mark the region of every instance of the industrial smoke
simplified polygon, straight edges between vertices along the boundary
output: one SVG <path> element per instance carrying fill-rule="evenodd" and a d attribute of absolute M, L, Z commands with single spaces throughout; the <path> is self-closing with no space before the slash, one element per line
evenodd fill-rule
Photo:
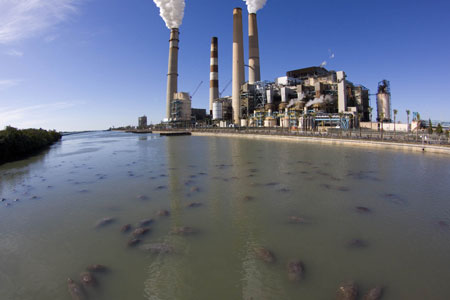
<path fill-rule="evenodd" d="M 308 108 L 313 105 L 316 104 L 328 103 L 332 103 L 333 102 L 333 98 L 329 95 L 323 96 L 325 95 L 321 95 L 319 98 L 315 98 L 315 99 L 308 102 L 307 101 L 306 107 Z"/>
<path fill-rule="evenodd" d="M 160 15 L 169 29 L 175 28 L 179 28 L 181 26 L 184 15 L 185 1 L 183 0 L 154 0 L 154 2 L 160 10 Z"/>
<path fill-rule="evenodd" d="M 299 94 L 297 99 L 294 99 L 290 100 L 289 105 L 288 103 L 288 108 L 290 108 L 297 104 L 298 103 L 302 102 L 305 97 L 306 97 L 304 93 L 300 93 L 302 94 Z"/>
<path fill-rule="evenodd" d="M 250 13 L 255 13 L 262 8 L 263 8 L 267 1 L 268 0 L 242 0 L 246 2 L 249 14 Z"/>

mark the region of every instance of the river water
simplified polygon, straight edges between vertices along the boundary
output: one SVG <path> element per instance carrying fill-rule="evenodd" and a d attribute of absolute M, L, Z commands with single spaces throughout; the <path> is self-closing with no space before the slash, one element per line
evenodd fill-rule
<path fill-rule="evenodd" d="M 80 275 L 90 264 L 104 264 L 109 272 L 95 274 L 98 286 L 83 288 L 90 299 L 334 299 L 339 284 L 350 279 L 357 283 L 361 294 L 376 286 L 384 287 L 384 299 L 450 299 L 450 158 L 438 155 L 334 146 L 216 137 L 164 137 L 113 132 L 98 132 L 67 136 L 44 153 L 29 159 L 0 166 L 0 206 L 0 299 L 71 299 L 67 285 L 67 277 L 80 283 Z M 150 230 L 135 247 L 127 246 L 132 234 L 120 232 L 121 227 L 128 223 L 135 227 L 140 220 L 153 218 Z M 289 282 L 286 264 L 294 259 L 303 261 L 304 275 L 300 282 Z M 255 249 L 261 247 L 271 250 L 275 257 L 274 263 L 266 263 L 257 256 Z M 179 226 L 191 226 L 196 233 L 189 235 L 177 235 L 170 231 Z M 96 223 L 103 218 L 113 218 L 113 222 L 97 228 Z M 159 246 L 172 253 L 155 253 L 147 250 Z M 157 216 L 159 210 L 168 210 L 171 216 Z M 302 218 L 300 223 L 291 222 L 290 216 Z M 192 201 L 202 205 L 188 208 Z"/>

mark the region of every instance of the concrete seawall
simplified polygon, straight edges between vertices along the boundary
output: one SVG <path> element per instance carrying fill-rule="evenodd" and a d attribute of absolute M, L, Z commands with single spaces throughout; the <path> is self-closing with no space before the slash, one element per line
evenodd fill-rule
<path fill-rule="evenodd" d="M 393 149 L 411 152 L 420 152 L 450 155 L 450 147 L 430 145 L 423 145 L 392 142 L 373 141 L 361 140 L 339 139 L 314 137 L 294 136 L 272 135 L 247 134 L 237 133 L 195 132 L 191 132 L 193 136 L 205 136 L 243 138 L 250 139 L 265 140 L 278 141 L 297 142 L 316 143 L 355 147 L 376 148 L 389 149 Z"/>

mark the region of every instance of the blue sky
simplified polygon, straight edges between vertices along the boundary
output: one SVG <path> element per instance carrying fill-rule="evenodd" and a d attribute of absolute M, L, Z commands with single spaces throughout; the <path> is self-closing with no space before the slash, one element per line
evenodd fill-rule
<path fill-rule="evenodd" d="M 138 116 L 146 114 L 154 124 L 164 118 L 169 32 L 159 14 L 159 8 L 150 0 L 0 0 L 0 128 L 9 125 L 21 128 L 34 127 L 62 130 L 106 129 L 112 126 L 136 124 Z M 402 1 L 327 0 L 317 1 L 287 0 L 268 0 L 266 6 L 258 12 L 261 56 L 261 71 L 263 80 L 272 80 L 289 70 L 318 65 L 327 60 L 327 68 L 346 72 L 350 81 L 364 85 L 375 94 L 378 81 L 386 78 L 391 81 L 393 107 L 399 110 L 398 120 L 406 121 L 405 110 L 419 111 L 423 119 L 450 120 L 449 90 L 450 82 L 449 19 L 450 1 Z M 232 9 L 239 6 L 244 9 L 244 37 L 247 33 L 247 16 L 244 0 L 209 1 L 205 0 L 187 0 L 183 23 L 180 28 L 179 91 L 193 92 L 199 83 L 204 82 L 193 99 L 193 107 L 207 108 L 209 93 L 209 54 L 211 36 L 219 36 L 219 67 L 220 91 L 231 78 L 232 32 Z M 329 48 L 336 56 L 329 60 Z M 375 107 L 375 98 L 371 97 L 371 105 Z M 230 87 L 223 94 L 231 94 Z"/>

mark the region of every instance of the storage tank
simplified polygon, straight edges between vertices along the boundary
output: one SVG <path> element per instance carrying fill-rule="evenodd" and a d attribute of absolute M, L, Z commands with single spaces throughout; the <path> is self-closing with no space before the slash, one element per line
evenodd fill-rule
<path fill-rule="evenodd" d="M 221 102 L 213 102 L 213 120 L 222 120 L 223 118 L 223 103 Z"/>
<path fill-rule="evenodd" d="M 390 85 L 389 81 L 385 80 L 384 80 L 380 82 L 379 82 L 378 86 L 377 101 L 377 121 L 379 121 L 383 120 L 383 122 L 391 122 L 391 102 Z"/>

